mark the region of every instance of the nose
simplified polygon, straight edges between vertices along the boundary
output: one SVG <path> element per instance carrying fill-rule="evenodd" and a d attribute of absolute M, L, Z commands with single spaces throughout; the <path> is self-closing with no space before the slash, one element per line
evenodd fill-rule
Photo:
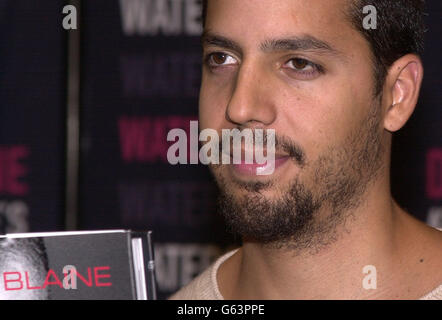
<path fill-rule="evenodd" d="M 232 93 L 226 109 L 226 119 L 237 126 L 244 127 L 267 127 L 275 121 L 276 115 L 276 109 L 273 102 L 275 92 L 271 91 L 270 75 L 257 65 L 257 62 L 250 61 L 242 64 L 237 74 L 235 83 L 232 89 Z"/>

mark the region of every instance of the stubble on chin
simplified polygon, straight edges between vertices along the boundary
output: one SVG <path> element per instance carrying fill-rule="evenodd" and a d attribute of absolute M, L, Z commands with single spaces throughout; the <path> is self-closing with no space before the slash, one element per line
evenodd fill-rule
<path fill-rule="evenodd" d="M 233 180 L 219 165 L 211 168 L 220 189 L 218 204 L 220 212 L 223 216 L 230 232 L 241 237 L 245 241 L 255 242 L 269 248 L 290 250 L 294 252 L 307 250 L 311 253 L 315 253 L 339 239 L 338 226 L 344 226 L 346 221 L 352 217 L 354 209 L 361 205 L 366 188 L 376 179 L 383 166 L 382 156 L 385 150 L 381 140 L 379 128 L 381 117 L 376 105 L 356 130 L 351 132 L 340 146 L 331 146 L 314 161 L 305 165 L 284 190 L 274 179 L 267 182 L 247 182 Z M 272 196 L 267 196 L 265 190 L 272 190 Z"/>

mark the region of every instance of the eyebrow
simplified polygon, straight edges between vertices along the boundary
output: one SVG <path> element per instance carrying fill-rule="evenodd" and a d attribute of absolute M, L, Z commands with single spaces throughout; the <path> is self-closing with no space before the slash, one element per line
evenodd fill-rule
<path fill-rule="evenodd" d="M 211 33 L 213 32 L 204 31 L 204 32 L 201 37 L 201 43 L 203 46 L 206 45 L 216 46 L 232 50 L 242 55 L 242 50 L 240 46 L 235 42 L 225 37 L 215 34 Z"/>
<path fill-rule="evenodd" d="M 262 43 L 260 47 L 262 51 L 266 52 L 279 51 L 287 51 L 291 50 L 293 51 L 297 50 L 308 51 L 320 51 L 326 53 L 337 54 L 340 52 L 334 48 L 326 42 L 309 35 L 300 37 L 293 37 L 281 39 L 273 39 L 267 40 Z"/>
<path fill-rule="evenodd" d="M 260 44 L 260 50 L 264 52 L 291 51 L 314 51 L 318 53 L 340 56 L 344 57 L 345 55 L 326 42 L 309 35 L 305 35 L 301 36 L 295 36 L 287 38 L 275 39 L 268 39 Z M 227 38 L 213 33 L 209 31 L 205 31 L 201 38 L 202 45 L 209 45 L 216 46 L 232 50 L 242 55 L 242 48 L 235 42 Z"/>

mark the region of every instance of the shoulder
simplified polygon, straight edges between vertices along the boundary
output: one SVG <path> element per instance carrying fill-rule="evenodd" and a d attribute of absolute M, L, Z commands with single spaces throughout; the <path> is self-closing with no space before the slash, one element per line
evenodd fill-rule
<path fill-rule="evenodd" d="M 217 272 L 220 265 L 238 250 L 230 251 L 219 258 L 208 268 L 188 284 L 170 297 L 168 298 L 171 300 L 223 300 L 223 298 L 219 291 L 217 280 Z"/>
<path fill-rule="evenodd" d="M 440 255 L 440 248 L 442 244 L 442 228 L 433 228 L 438 230 L 439 240 L 438 245 L 435 251 L 434 256 L 436 259 L 437 263 L 435 268 L 429 272 L 429 273 L 434 275 L 435 279 L 442 279 L 442 274 L 441 270 L 442 264 L 442 259 Z M 439 282 L 439 286 L 438 286 L 430 292 L 424 296 L 419 299 L 422 300 L 442 300 L 442 283 Z"/>
<path fill-rule="evenodd" d="M 211 266 L 198 276 L 194 279 L 187 285 L 174 294 L 168 299 L 173 300 L 208 300 L 217 299 L 214 295 L 214 290 L 213 285 L 211 279 L 211 275 L 213 271 L 213 266 Z"/>
<path fill-rule="evenodd" d="M 431 292 L 425 295 L 424 297 L 420 298 L 420 300 L 442 300 L 442 283 L 441 285 Z"/>

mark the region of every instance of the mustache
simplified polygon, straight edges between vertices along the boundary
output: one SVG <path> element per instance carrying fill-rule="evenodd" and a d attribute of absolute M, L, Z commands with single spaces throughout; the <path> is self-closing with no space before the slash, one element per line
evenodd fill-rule
<path fill-rule="evenodd" d="M 285 153 L 289 157 L 293 159 L 299 166 L 303 167 L 306 162 L 306 158 L 305 153 L 301 147 L 292 139 L 286 136 L 274 134 L 275 149 L 275 153 Z M 265 134 L 257 134 L 253 130 L 253 140 L 255 144 L 258 144 L 264 148 L 268 145 L 268 135 L 264 133 Z M 219 140 L 218 146 L 219 154 L 222 154 L 223 145 L 223 141 Z M 229 137 L 230 143 L 230 150 L 233 150 L 232 146 L 233 144 L 232 137 Z"/>
<path fill-rule="evenodd" d="M 301 167 L 305 165 L 306 159 L 305 153 L 303 150 L 296 142 L 289 138 L 285 136 L 279 136 L 275 135 L 275 150 L 281 150 L 288 154 L 288 156 L 294 159 Z"/>

